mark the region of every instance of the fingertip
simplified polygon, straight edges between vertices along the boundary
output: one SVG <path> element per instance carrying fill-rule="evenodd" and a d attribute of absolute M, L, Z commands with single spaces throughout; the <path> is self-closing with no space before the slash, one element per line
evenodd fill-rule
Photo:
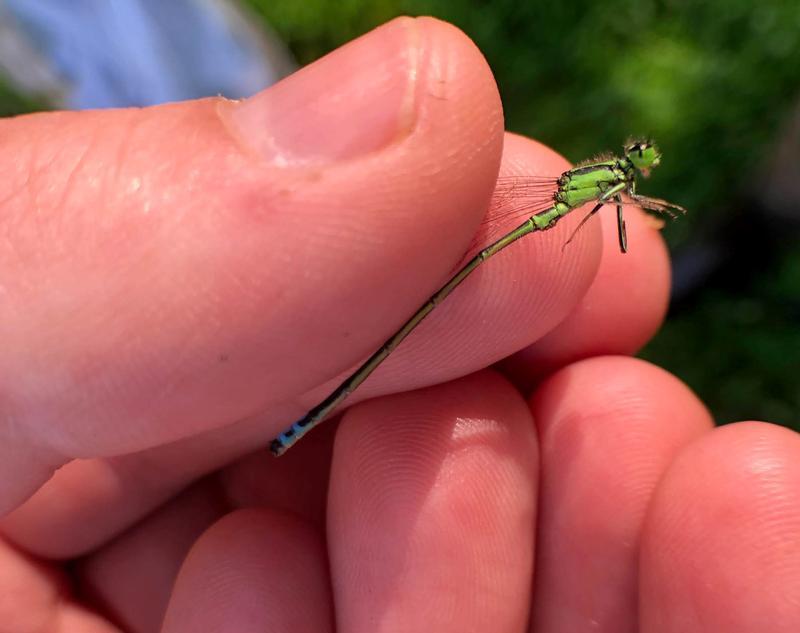
<path fill-rule="evenodd" d="M 610 206 L 601 212 L 603 243 L 602 254 L 596 274 L 587 291 L 567 317 L 546 335 L 504 362 L 503 369 L 523 391 L 529 390 L 543 376 L 569 363 L 595 356 L 636 353 L 656 332 L 663 322 L 669 303 L 671 276 L 668 251 L 661 235 L 653 226 L 652 217 L 635 207 L 625 207 L 629 251 L 621 254 L 618 243 L 616 217 Z"/>
<path fill-rule="evenodd" d="M 544 469 L 570 476 L 571 483 L 582 479 L 591 490 L 606 488 L 607 492 L 598 497 L 601 506 L 616 495 L 633 495 L 639 516 L 661 474 L 679 449 L 714 426 L 707 408 L 687 386 L 668 372 L 643 360 L 620 356 L 607 356 L 588 359 L 567 366 L 544 381 L 529 399 L 539 435 Z M 618 480 L 629 480 L 623 488 L 617 485 Z"/>
<path fill-rule="evenodd" d="M 391 480 L 398 471 L 420 471 L 434 477 L 447 456 L 474 453 L 476 462 L 482 462 L 486 454 L 494 454 L 498 465 L 507 460 L 528 464 L 537 457 L 536 439 L 526 407 L 519 395 L 501 376 L 491 371 L 485 371 L 432 387 L 374 399 L 360 404 L 347 411 L 339 427 L 335 441 L 332 469 L 336 480 L 331 492 L 336 501 L 350 503 L 355 499 L 347 488 L 355 483 L 366 460 L 378 469 L 358 487 L 359 498 L 371 495 L 383 499 L 383 481 Z M 406 493 L 418 497 L 425 491 L 410 486 Z M 407 484 L 423 485 L 426 481 L 416 477 Z"/>
<path fill-rule="evenodd" d="M 632 630 L 636 624 L 638 542 L 651 495 L 663 473 L 680 449 L 712 427 L 709 414 L 695 395 L 675 377 L 644 361 L 623 357 L 598 357 L 568 365 L 542 383 L 529 401 L 540 437 L 542 481 L 540 489 L 539 534 L 534 620 L 537 630 L 577 630 L 587 621 L 595 622 L 600 630 Z"/>
<path fill-rule="evenodd" d="M 777 425 L 749 421 L 722 427 L 700 438 L 682 451 L 659 485 L 650 510 L 643 539 L 641 567 L 641 611 L 643 625 L 649 630 L 688 633 L 712 630 L 742 632 L 762 630 L 767 621 L 771 632 L 796 631 L 800 616 L 800 442 L 798 434 Z"/>
<path fill-rule="evenodd" d="M 336 442 L 331 480 L 328 530 L 332 573 L 337 589 L 339 625 L 349 630 L 372 630 L 378 618 L 387 630 L 522 630 L 526 622 L 533 560 L 536 482 L 536 443 L 531 421 L 523 400 L 504 379 L 491 372 L 482 373 L 430 388 L 369 401 L 350 410 L 343 420 Z M 357 599 L 368 592 L 370 601 Z"/>
<path fill-rule="evenodd" d="M 661 418 L 667 415 L 677 423 L 683 420 L 689 425 L 695 425 L 699 428 L 710 428 L 713 424 L 709 412 L 693 392 L 676 377 L 665 370 L 644 360 L 622 356 L 603 356 L 583 360 L 572 364 L 560 370 L 543 382 L 531 398 L 532 406 L 543 414 L 543 424 L 547 425 L 576 416 L 607 416 L 609 421 L 615 417 L 610 412 L 635 410 L 647 411 Z"/>
<path fill-rule="evenodd" d="M 196 631 L 218 632 L 236 630 L 316 631 L 332 631 L 332 604 L 323 544 L 318 534 L 304 522 L 290 516 L 262 509 L 252 508 L 231 513 L 212 526 L 194 545 L 177 578 L 162 630 L 170 633 Z"/>

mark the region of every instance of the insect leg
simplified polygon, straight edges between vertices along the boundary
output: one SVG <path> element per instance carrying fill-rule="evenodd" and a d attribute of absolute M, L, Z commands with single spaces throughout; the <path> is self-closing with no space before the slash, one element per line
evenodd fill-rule
<path fill-rule="evenodd" d="M 571 243 L 579 231 L 589 219 L 593 216 L 604 206 L 605 202 L 599 202 L 581 221 L 578 225 L 573 231 L 568 240 L 564 243 L 562 247 L 562 252 L 567 245 Z"/>
<path fill-rule="evenodd" d="M 644 196 L 636 193 L 636 184 L 634 180 L 631 184 L 627 192 L 629 197 L 639 206 L 644 209 L 667 214 L 673 219 L 677 218 L 675 211 L 685 214 L 687 212 L 685 208 L 662 199 Z"/>
<path fill-rule="evenodd" d="M 638 195 L 631 198 L 634 203 L 641 208 L 644 209 L 668 215 L 673 219 L 677 218 L 677 214 L 672 209 L 672 205 L 667 206 L 647 197 Z"/>
<path fill-rule="evenodd" d="M 621 196 L 618 193 L 614 198 L 616 203 L 619 244 L 622 254 L 627 252 L 627 238 L 625 221 L 623 215 L 623 208 Z"/>
<path fill-rule="evenodd" d="M 564 244 L 562 250 L 572 241 L 578 232 L 590 218 L 594 215 L 613 197 L 618 196 L 619 192 L 626 188 L 624 183 L 620 183 L 610 188 L 598 198 L 599 202 L 581 221 Z"/>

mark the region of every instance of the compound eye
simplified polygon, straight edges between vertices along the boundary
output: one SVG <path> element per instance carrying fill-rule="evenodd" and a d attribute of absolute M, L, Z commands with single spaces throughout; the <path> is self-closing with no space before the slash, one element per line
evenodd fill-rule
<path fill-rule="evenodd" d="M 650 144 L 645 142 L 635 142 L 630 145 L 627 149 L 628 153 L 637 153 L 641 157 L 645 150 L 649 149 Z"/>

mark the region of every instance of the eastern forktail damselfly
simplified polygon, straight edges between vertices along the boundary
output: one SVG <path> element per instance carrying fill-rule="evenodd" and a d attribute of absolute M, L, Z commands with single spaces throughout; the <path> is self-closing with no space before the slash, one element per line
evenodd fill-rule
<path fill-rule="evenodd" d="M 584 217 L 567 242 L 571 241 L 580 228 L 608 202 L 616 205 L 619 245 L 623 254 L 628 249 L 623 209 L 624 204 L 633 204 L 647 210 L 675 217 L 677 213 L 685 213 L 685 209 L 673 203 L 636 194 L 636 178 L 639 173 L 646 177 L 651 169 L 659 164 L 662 155 L 652 141 L 637 140 L 626 143 L 622 157 L 606 156 L 590 160 L 566 171 L 557 178 L 527 180 L 521 176 L 511 187 L 510 194 L 523 194 L 527 200 L 529 217 L 520 225 L 483 249 L 463 266 L 436 292 L 370 357 L 326 398 L 271 442 L 270 449 L 276 456 L 281 455 L 311 429 L 322 421 L 366 379 L 419 324 L 423 319 L 481 264 L 498 252 L 527 234 L 552 228 L 562 218 L 574 210 L 590 202 L 597 202 L 591 211 Z M 623 201 L 622 194 L 631 201 Z"/>

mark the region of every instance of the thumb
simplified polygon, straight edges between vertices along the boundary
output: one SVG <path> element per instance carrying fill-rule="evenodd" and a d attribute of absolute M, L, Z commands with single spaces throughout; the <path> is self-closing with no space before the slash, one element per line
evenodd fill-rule
<path fill-rule="evenodd" d="M 393 21 L 244 102 L 213 99 L 142 109 L 35 115 L 0 121 L 0 332 L 0 511 L 7 510 L 35 490 L 59 466 L 73 458 L 126 453 L 169 442 L 229 423 L 292 397 L 364 356 L 387 332 L 380 324 L 408 312 L 430 291 L 463 252 L 492 192 L 502 148 L 502 112 L 491 73 L 477 49 L 456 29 L 433 19 Z"/>

